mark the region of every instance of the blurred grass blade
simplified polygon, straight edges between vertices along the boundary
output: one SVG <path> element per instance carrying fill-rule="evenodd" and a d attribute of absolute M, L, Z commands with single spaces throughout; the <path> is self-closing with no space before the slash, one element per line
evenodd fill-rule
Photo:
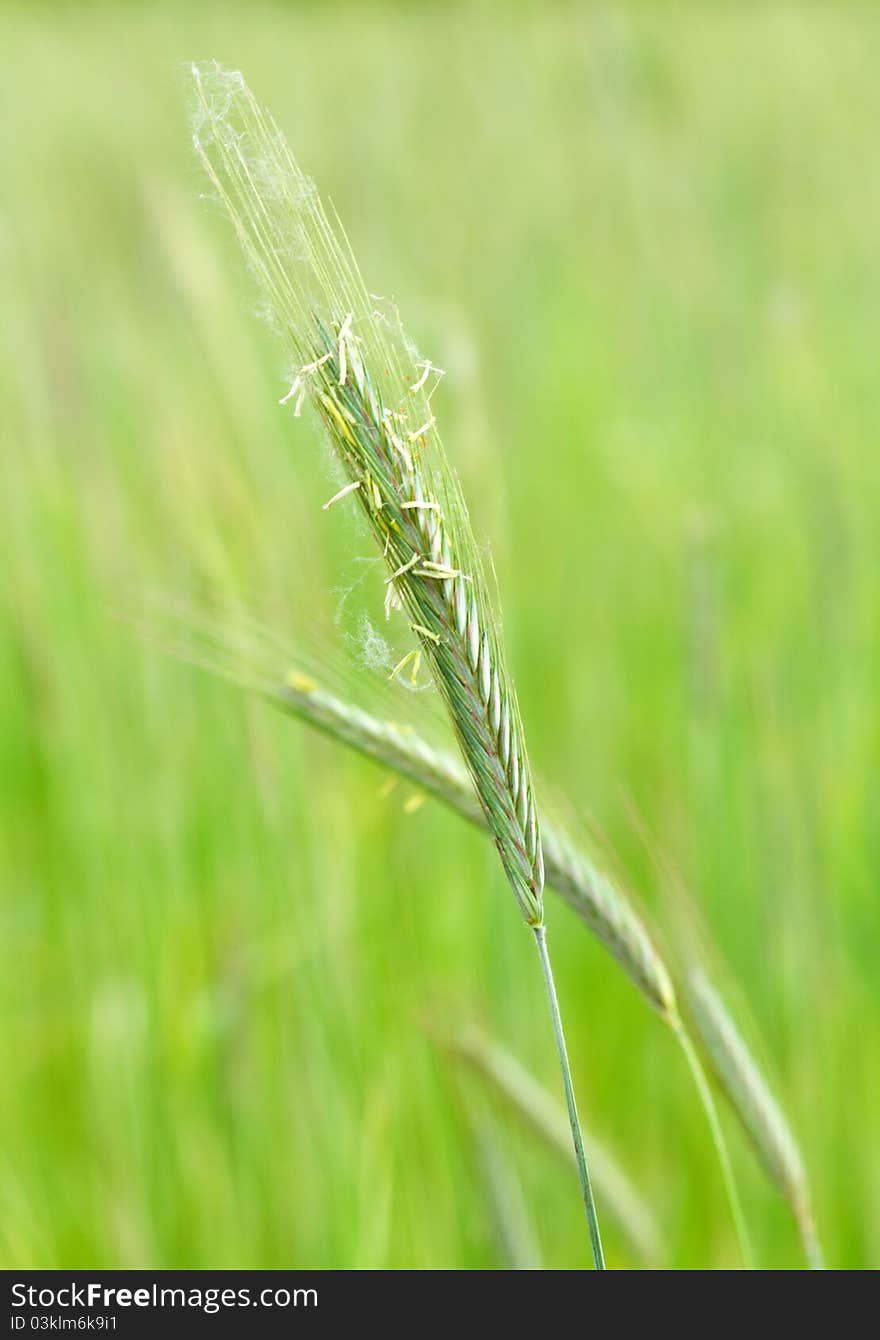
<path fill-rule="evenodd" d="M 495 1096 L 500 1099 L 547 1147 L 570 1164 L 572 1153 L 567 1116 L 564 1110 L 512 1055 L 474 1027 L 453 1036 L 439 1035 L 443 1046 L 468 1067 Z M 655 1266 L 661 1258 L 660 1234 L 651 1208 L 614 1157 L 589 1131 L 592 1176 L 605 1213 L 613 1220 L 638 1259 Z"/>
<path fill-rule="evenodd" d="M 477 1104 L 466 1102 L 465 1107 L 475 1153 L 498 1253 L 509 1270 L 536 1270 L 541 1268 L 541 1256 L 525 1204 L 519 1179 L 494 1134 L 490 1120 Z M 570 1141 L 566 1122 L 566 1143 L 570 1151 Z"/>

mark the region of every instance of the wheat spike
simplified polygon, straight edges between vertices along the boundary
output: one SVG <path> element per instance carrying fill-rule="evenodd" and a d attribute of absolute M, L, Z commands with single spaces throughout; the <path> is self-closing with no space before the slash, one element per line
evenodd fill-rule
<path fill-rule="evenodd" d="M 259 107 L 239 75 L 211 67 L 194 70 L 198 100 L 194 143 L 293 353 L 297 393 L 312 402 L 346 474 L 345 492 L 356 498 L 389 566 L 389 596 L 404 607 L 422 656 L 432 668 L 512 890 L 527 924 L 538 927 L 542 922 L 543 858 L 523 732 L 513 685 L 504 662 L 497 621 L 461 491 L 442 448 L 430 402 L 433 388 L 395 318 L 376 309 L 339 230 L 331 226 L 311 181 L 301 172 L 276 126 Z"/>
<path fill-rule="evenodd" d="M 788 1204 L 798 1226 L 811 1268 L 823 1268 L 823 1259 L 813 1217 L 807 1175 L 798 1144 L 780 1106 L 718 993 L 701 970 L 694 967 L 687 977 L 686 1000 L 689 1015 L 714 1070 L 758 1156 Z"/>

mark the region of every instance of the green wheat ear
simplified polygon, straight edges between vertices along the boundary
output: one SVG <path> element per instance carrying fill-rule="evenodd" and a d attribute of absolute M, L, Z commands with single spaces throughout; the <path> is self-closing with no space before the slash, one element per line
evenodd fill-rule
<path fill-rule="evenodd" d="M 419 647 L 406 660 L 424 657 L 445 702 L 509 882 L 528 925 L 542 923 L 543 857 L 523 732 L 512 680 L 505 666 L 498 625 L 461 490 L 442 447 L 430 401 L 438 378 L 429 361 L 419 363 L 396 318 L 380 310 L 366 290 L 346 241 L 329 220 L 312 183 L 298 168 L 279 130 L 256 103 L 240 76 L 213 68 L 194 70 L 198 101 L 195 144 L 213 184 L 227 208 L 251 268 L 261 284 L 294 359 L 293 385 L 286 399 L 313 404 L 349 481 L 330 502 L 354 494 L 388 564 L 388 604 L 403 606 Z"/>
<path fill-rule="evenodd" d="M 458 481 L 445 456 L 430 403 L 438 378 L 430 362 L 418 360 L 395 315 L 381 311 L 366 289 L 342 230 L 330 223 L 313 183 L 301 172 L 276 124 L 257 104 L 240 75 L 214 66 L 192 68 L 197 93 L 194 145 L 231 219 L 250 266 L 262 288 L 293 358 L 292 385 L 284 401 L 293 400 L 296 413 L 307 400 L 320 419 L 348 480 L 326 506 L 354 495 L 388 565 L 387 605 L 404 609 L 417 644 L 401 665 L 425 657 L 448 711 L 460 748 L 519 910 L 535 934 L 562 1071 L 594 1261 L 602 1269 L 604 1261 L 543 924 L 543 856 L 523 731 L 512 681 L 505 665 L 498 622 Z"/>

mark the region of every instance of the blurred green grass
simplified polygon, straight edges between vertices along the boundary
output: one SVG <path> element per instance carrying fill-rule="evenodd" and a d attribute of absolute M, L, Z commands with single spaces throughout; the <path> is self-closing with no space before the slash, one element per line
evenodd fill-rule
<path fill-rule="evenodd" d="M 310 425 L 278 410 L 284 358 L 252 311 L 256 300 L 188 149 L 185 61 L 212 56 L 242 69 L 344 218 L 372 289 L 395 296 L 417 341 L 450 373 L 439 403 L 447 442 L 493 550 L 531 753 L 541 772 L 604 832 L 622 871 L 662 920 L 669 868 L 699 902 L 760 1026 L 815 1183 L 819 1224 L 832 1265 L 873 1264 L 880 1248 L 880 1099 L 878 607 L 880 180 L 874 170 L 880 16 L 859 5 L 172 5 L 4 6 L 0 218 L 3 558 L 0 592 L 1 955 L 0 1262 L 8 1266 L 489 1266 L 497 1264 L 487 1212 L 450 1082 L 421 1029 L 426 1009 L 480 1020 L 554 1087 L 554 1059 L 532 952 L 490 850 L 430 805 L 407 817 L 376 771 L 140 642 L 124 621 L 148 592 L 234 597 L 296 630 L 328 618 L 353 572 L 351 528 L 321 511 L 329 476 Z M 554 904 L 549 921 L 582 1108 L 654 1202 L 675 1265 L 730 1265 L 737 1254 L 706 1129 L 673 1044 L 600 949 Z M 583 1264 L 586 1246 L 574 1180 L 501 1123 L 548 1264 Z M 762 1265 L 798 1264 L 796 1235 L 734 1132 L 734 1152 Z M 610 1264 L 631 1264 L 611 1234 Z"/>

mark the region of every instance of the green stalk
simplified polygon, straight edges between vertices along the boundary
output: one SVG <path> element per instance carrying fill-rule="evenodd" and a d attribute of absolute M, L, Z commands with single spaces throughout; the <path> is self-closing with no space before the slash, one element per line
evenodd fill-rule
<path fill-rule="evenodd" d="M 754 1260 L 751 1242 L 727 1146 L 712 1093 L 703 1068 L 689 1035 L 683 1024 L 679 1023 L 676 1029 L 676 1035 L 685 1056 L 697 1089 L 709 1125 L 715 1149 L 721 1169 L 728 1201 L 732 1216 L 739 1245 L 745 1268 L 750 1270 L 754 1268 Z"/>
<path fill-rule="evenodd" d="M 584 1149 L 567 1051 L 558 1001 L 546 940 L 546 928 L 541 924 L 532 928 L 537 946 L 545 984 L 556 1046 L 561 1069 L 573 1144 L 589 1231 L 595 1269 L 602 1270 L 606 1269 L 599 1227 L 589 1172 Z"/>

